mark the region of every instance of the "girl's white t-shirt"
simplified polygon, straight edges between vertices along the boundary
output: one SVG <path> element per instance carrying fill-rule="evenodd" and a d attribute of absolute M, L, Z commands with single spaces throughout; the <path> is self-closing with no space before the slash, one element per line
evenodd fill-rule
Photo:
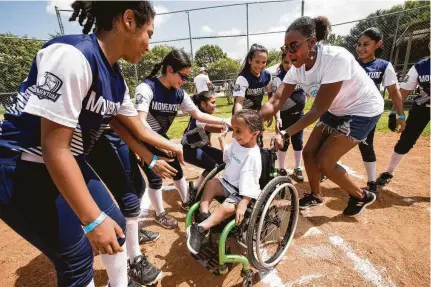
<path fill-rule="evenodd" d="M 257 198 L 261 192 L 259 183 L 262 167 L 260 151 L 259 147 L 257 145 L 251 148 L 242 147 L 235 139 L 231 144 L 225 146 L 223 154 L 223 160 L 227 163 L 223 175 L 223 179 L 227 181 L 231 185 L 239 189 L 239 195 L 246 196 L 253 198 Z M 231 190 L 230 185 L 224 185 L 231 193 L 235 193 L 235 190 Z"/>
<path fill-rule="evenodd" d="M 369 117 L 373 117 L 381 114 L 384 109 L 384 100 L 374 83 L 361 66 L 357 62 L 351 53 L 341 47 L 317 45 L 318 52 L 316 61 L 314 65 L 310 70 L 306 71 L 304 65 L 299 68 L 292 66 L 284 78 L 283 82 L 289 84 L 299 84 L 304 90 L 308 94 L 313 97 L 317 96 L 320 85 L 343 81 L 340 91 L 333 101 L 328 111 L 336 116 L 351 115 Z M 319 97 L 324 97 L 324 94 L 320 94 Z"/>

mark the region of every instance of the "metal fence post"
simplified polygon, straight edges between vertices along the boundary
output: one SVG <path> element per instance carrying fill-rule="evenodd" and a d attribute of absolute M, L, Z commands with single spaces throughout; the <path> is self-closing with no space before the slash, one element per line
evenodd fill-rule
<path fill-rule="evenodd" d="M 139 80 L 137 66 L 139 64 L 135 64 L 134 66 L 136 81 L 136 85 L 140 84 L 139 83 Z"/>
<path fill-rule="evenodd" d="M 408 40 L 407 47 L 405 55 L 405 57 L 402 74 L 402 79 L 404 79 L 407 72 L 407 71 L 409 60 L 411 49 L 412 43 L 413 33 L 414 32 L 410 31 Z"/>
<path fill-rule="evenodd" d="M 59 26 L 61 35 L 64 35 L 64 29 L 61 18 L 60 13 L 60 12 L 57 6 L 55 6 L 55 9 L 56 13 Z"/>
<path fill-rule="evenodd" d="M 188 10 L 186 13 L 187 13 L 188 22 L 189 34 L 190 45 L 191 55 L 191 60 L 193 64 L 193 53 L 192 38 L 191 31 L 190 18 Z"/>
<path fill-rule="evenodd" d="M 249 49 L 250 48 L 249 41 L 249 23 L 248 10 L 249 4 L 246 4 L 246 26 L 247 42 L 247 53 Z"/>
<path fill-rule="evenodd" d="M 305 0 L 302 0 L 301 7 L 301 16 L 304 16 L 304 12 Z"/>
<path fill-rule="evenodd" d="M 391 63 L 393 59 L 393 55 L 397 39 L 398 29 L 399 29 L 400 15 L 402 14 L 398 14 L 397 16 L 396 23 L 396 27 L 394 35 L 394 37 L 392 45 L 390 55 L 389 60 Z"/>

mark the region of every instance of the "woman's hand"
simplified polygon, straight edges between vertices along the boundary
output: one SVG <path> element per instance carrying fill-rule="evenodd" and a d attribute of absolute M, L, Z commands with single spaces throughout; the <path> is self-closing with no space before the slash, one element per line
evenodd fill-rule
<path fill-rule="evenodd" d="M 117 237 L 126 238 L 120 226 L 108 216 L 103 222 L 90 232 L 86 233 L 86 235 L 90 243 L 95 254 L 107 254 L 112 255 L 123 251 L 123 249 L 118 242 Z"/>
<path fill-rule="evenodd" d="M 277 120 L 276 118 L 276 122 L 275 126 L 276 132 L 279 132 L 281 130 L 282 126 L 282 120 L 278 118 Z"/>
<path fill-rule="evenodd" d="M 276 151 L 277 151 L 282 148 L 284 147 L 284 140 L 283 136 L 279 133 L 277 133 L 275 137 L 275 145 Z"/>

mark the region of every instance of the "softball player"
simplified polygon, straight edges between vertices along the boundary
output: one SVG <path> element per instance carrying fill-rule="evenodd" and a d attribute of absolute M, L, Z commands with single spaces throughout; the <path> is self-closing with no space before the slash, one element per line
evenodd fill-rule
<path fill-rule="evenodd" d="M 405 129 L 401 134 L 400 138 L 394 148 L 394 150 L 388 164 L 386 171 L 381 174 L 377 180 L 377 184 L 380 186 L 385 186 L 390 182 L 394 175 L 395 171 L 405 156 L 415 144 L 417 140 L 429 122 L 430 120 L 430 58 L 428 57 L 420 61 L 413 66 L 411 68 L 402 83 L 400 83 L 400 92 L 404 101 L 413 89 L 414 90 L 419 86 L 421 91 L 419 95 L 415 97 L 413 105 L 409 112 Z M 394 111 L 392 113 L 394 116 Z"/>
<path fill-rule="evenodd" d="M 297 87 L 283 105 L 280 111 L 278 111 L 275 118 L 276 122 L 276 130 L 279 131 L 287 128 L 298 121 L 304 114 L 304 111 L 306 99 L 306 94 L 302 88 Z M 303 182 L 304 178 L 302 173 L 301 164 L 303 145 L 303 130 L 291 137 L 294 153 L 295 164 L 292 176 L 297 182 Z M 275 94 L 276 91 L 281 84 L 287 72 L 291 68 L 292 64 L 289 60 L 286 53 L 282 53 L 282 62 L 279 68 L 279 72 L 272 82 L 272 94 Z M 285 140 L 283 147 L 279 149 L 278 153 L 279 169 L 285 169 L 285 163 L 287 150 L 291 140 L 289 138 Z"/>
<path fill-rule="evenodd" d="M 100 180 L 86 162 L 87 156 L 104 130 L 109 124 L 139 156 L 151 165 L 160 164 L 152 161 L 152 155 L 137 139 L 174 152 L 181 157 L 182 149 L 180 145 L 175 145 L 143 126 L 131 101 L 117 61 L 121 59 L 137 64 L 148 49 L 155 13 L 153 8 L 147 1 L 95 2 L 75 1 L 72 5 L 73 11 L 71 22 L 78 17 L 81 25 L 85 22 L 82 35 L 73 35 L 56 38 L 46 43 L 38 52 L 31 66 L 28 76 L 21 85 L 12 106 L 8 108 L 1 126 L 0 143 L 1 186 L 0 191 L 0 218 L 20 235 L 40 250 L 52 261 L 57 272 L 57 286 L 94 286 L 93 275 L 93 252 L 100 253 L 108 274 L 109 286 L 139 286 L 153 283 L 161 278 L 161 271 L 150 264 L 144 255 L 132 269 L 135 280 L 129 279 L 127 272 L 127 256 L 124 233 L 126 221 Z M 96 34 L 86 35 L 95 24 Z"/>
<path fill-rule="evenodd" d="M 210 124 L 230 124 L 229 120 L 217 118 L 209 114 L 204 113 L 199 110 L 185 91 L 181 89 L 181 86 L 188 81 L 192 70 L 191 63 L 187 54 L 181 50 L 174 50 L 167 54 L 161 63 L 155 65 L 149 76 L 136 89 L 136 107 L 143 123 L 159 134 L 168 139 L 166 134 L 174 120 L 180 108 L 183 113 L 187 113 L 200 122 Z M 163 206 L 162 193 L 162 178 L 158 175 L 154 173 L 148 165 L 144 165 L 144 171 L 149 181 L 149 198 L 156 212 L 155 220 L 165 228 L 175 228 L 178 224 L 176 219 L 168 215 Z M 156 145 L 146 144 L 147 148 L 152 152 L 158 155 L 173 157 L 173 162 L 169 163 L 177 170 L 177 174 L 173 177 L 175 186 L 179 192 L 182 202 L 182 208 L 187 209 L 189 202 L 189 198 L 187 184 L 177 157 L 173 154 L 167 153 L 162 149 Z M 162 72 L 158 78 L 157 75 L 161 68 Z"/>
<path fill-rule="evenodd" d="M 399 132 L 403 131 L 406 125 L 404 111 L 400 92 L 399 92 L 397 76 L 391 63 L 378 57 L 382 51 L 382 33 L 376 28 L 372 27 L 362 32 L 358 40 L 357 45 L 358 62 L 367 73 L 379 90 L 381 84 L 388 89 L 389 95 L 393 102 L 395 110 L 398 114 L 398 118 L 396 121 L 396 126 L 391 127 L 390 127 L 394 132 L 399 125 Z M 379 196 L 376 180 L 376 157 L 374 149 L 374 136 L 376 128 L 375 126 L 367 136 L 365 143 L 359 143 L 359 147 L 367 174 L 368 178 L 367 189 Z"/>
<path fill-rule="evenodd" d="M 257 44 L 253 44 L 250 49 L 244 61 L 242 69 L 236 80 L 233 92 L 234 102 L 232 113 L 234 113 L 242 109 L 251 109 L 259 111 L 262 106 L 262 100 L 265 92 L 270 93 L 271 91 L 271 76 L 268 71 L 264 70 L 267 64 L 268 51 L 264 46 Z M 263 137 L 261 133 L 258 138 L 258 145 L 263 148 Z"/>

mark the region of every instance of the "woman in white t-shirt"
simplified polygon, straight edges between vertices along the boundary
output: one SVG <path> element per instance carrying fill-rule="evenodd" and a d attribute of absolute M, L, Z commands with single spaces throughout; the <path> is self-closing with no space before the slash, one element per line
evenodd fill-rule
<path fill-rule="evenodd" d="M 283 48 L 294 65 L 286 75 L 282 84 L 269 102 L 265 104 L 261 111 L 261 115 L 267 120 L 279 110 L 298 84 L 303 88 L 306 93 L 315 98 L 312 108 L 299 120 L 288 128 L 277 135 L 277 142 L 283 143 L 282 136 L 286 138 L 301 131 L 318 120 L 303 151 L 304 164 L 308 177 L 311 190 L 311 194 L 306 194 L 300 201 L 300 208 L 305 209 L 315 205 L 321 205 L 323 201 L 320 188 L 320 178 L 322 173 L 350 194 L 350 200 L 343 213 L 347 216 L 354 216 L 362 212 L 364 207 L 374 202 L 376 197 L 373 193 L 361 189 L 351 178 L 343 167 L 337 164 L 338 160 L 360 142 L 364 142 L 368 134 L 375 125 L 383 111 L 384 105 L 383 99 L 373 82 L 349 52 L 345 48 L 319 45 L 318 42 L 327 38 L 330 31 L 330 23 L 326 17 L 318 17 L 313 19 L 309 17 L 301 17 L 294 21 L 286 31 L 285 42 Z"/>

